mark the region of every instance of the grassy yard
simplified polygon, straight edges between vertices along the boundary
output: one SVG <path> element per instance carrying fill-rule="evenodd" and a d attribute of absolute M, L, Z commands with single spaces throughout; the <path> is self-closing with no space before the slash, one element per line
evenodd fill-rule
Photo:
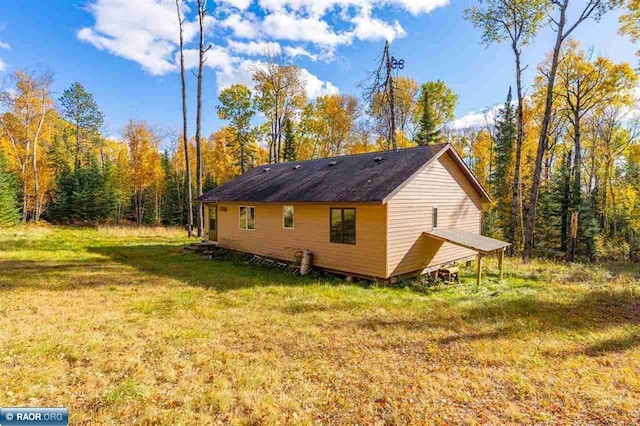
<path fill-rule="evenodd" d="M 627 424 L 640 422 L 640 269 L 636 266 L 570 266 L 539 262 L 527 266 L 507 261 L 504 282 L 497 282 L 495 264 L 489 263 L 484 286 L 476 288 L 471 269 L 461 285 L 420 291 L 413 288 L 388 288 L 298 277 L 233 261 L 210 261 L 179 250 L 186 240 L 179 231 L 51 228 L 20 228 L 0 232 L 0 406 L 69 406 L 71 424 L 105 423 L 204 424 L 218 421 L 244 424 L 305 423 L 386 423 L 485 424 L 520 423 Z"/>

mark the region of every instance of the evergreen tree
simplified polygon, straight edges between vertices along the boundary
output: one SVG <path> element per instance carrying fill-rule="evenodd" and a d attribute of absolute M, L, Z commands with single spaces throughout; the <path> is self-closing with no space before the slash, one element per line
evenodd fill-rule
<path fill-rule="evenodd" d="M 504 107 L 499 112 L 496 121 L 496 129 L 494 151 L 494 163 L 493 172 L 490 178 L 491 185 L 494 190 L 494 195 L 498 197 L 500 202 L 506 206 L 510 201 L 511 184 L 508 180 L 509 171 L 512 163 L 512 157 L 514 144 L 517 135 L 515 121 L 516 116 L 514 108 L 512 104 L 512 92 L 510 87 Z"/>
<path fill-rule="evenodd" d="M 454 112 L 458 97 L 443 81 L 438 80 L 436 81 L 430 81 L 422 84 L 420 98 L 421 113 L 419 121 L 419 131 L 414 140 L 418 145 L 423 146 L 439 142 L 441 138 L 441 129 L 444 124 L 454 118 Z"/>
<path fill-rule="evenodd" d="M 161 157 L 161 162 L 164 173 L 164 193 L 162 209 L 162 217 L 164 225 L 173 226 L 186 224 L 186 183 L 172 165 L 169 154 L 166 150 Z"/>
<path fill-rule="evenodd" d="M 5 227 L 17 224 L 20 218 L 17 206 L 18 204 L 18 192 L 14 176 L 6 169 L 4 157 L 0 154 L 0 227 Z"/>
<path fill-rule="evenodd" d="M 427 90 L 423 87 L 420 101 L 422 106 L 422 115 L 420 121 L 420 130 L 414 139 L 418 146 L 423 146 L 430 145 L 437 142 L 440 137 L 440 130 L 436 128 L 436 124 L 430 104 L 429 99 L 429 90 Z"/>
<path fill-rule="evenodd" d="M 114 194 L 107 182 L 107 173 L 111 170 L 107 164 L 104 173 L 96 157 L 91 155 L 88 160 L 89 164 L 74 171 L 65 165 L 57 180 L 57 191 L 52 195 L 53 200 L 45 218 L 53 222 L 98 221 L 105 221 L 113 210 Z"/>
<path fill-rule="evenodd" d="M 74 125 L 76 142 L 74 158 L 74 171 L 80 167 L 80 161 L 82 154 L 82 147 L 83 143 L 90 135 L 98 132 L 104 121 L 104 116 L 94 99 L 92 94 L 86 91 L 82 84 L 76 82 L 69 88 L 64 91 L 62 96 L 59 100 L 63 110 L 63 115 L 68 121 Z"/>
<path fill-rule="evenodd" d="M 296 161 L 296 143 L 291 121 L 288 117 L 285 123 L 285 132 L 284 137 L 285 137 L 283 157 L 283 161 Z"/>

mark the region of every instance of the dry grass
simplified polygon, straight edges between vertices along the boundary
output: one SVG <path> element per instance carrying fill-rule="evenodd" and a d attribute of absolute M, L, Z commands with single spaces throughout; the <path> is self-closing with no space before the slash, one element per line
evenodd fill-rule
<path fill-rule="evenodd" d="M 130 231 L 32 228 L 0 232 L 0 406 L 69 406 L 72 424 L 203 424 L 217 421 L 242 424 L 381 423 L 488 424 L 520 423 L 627 424 L 640 422 L 640 272 L 637 266 L 569 266 L 540 262 L 529 265 L 508 262 L 505 281 L 499 283 L 491 273 L 482 288 L 475 288 L 471 274 L 465 277 L 462 285 L 419 291 L 409 288 L 384 288 L 296 277 L 231 261 L 211 261 L 180 252 L 183 234 L 146 229 L 144 235 L 130 235 Z"/>
<path fill-rule="evenodd" d="M 174 227 L 144 226 L 136 227 L 132 226 L 126 227 L 118 226 L 100 225 L 96 228 L 99 236 L 124 238 L 145 237 L 153 237 L 162 236 L 168 238 L 184 238 L 185 232 L 181 227 Z"/>

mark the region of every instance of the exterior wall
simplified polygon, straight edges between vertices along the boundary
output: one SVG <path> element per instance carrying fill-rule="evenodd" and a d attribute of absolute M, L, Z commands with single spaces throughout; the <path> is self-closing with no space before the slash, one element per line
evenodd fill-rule
<path fill-rule="evenodd" d="M 474 251 L 426 237 L 421 233 L 432 230 L 432 207 L 438 207 L 438 228 L 454 228 L 480 234 L 481 218 L 481 198 L 448 154 L 444 154 L 431 164 L 388 201 L 388 267 L 389 277 L 423 270 L 427 268 L 463 259 L 475 255 Z"/>
<path fill-rule="evenodd" d="M 219 246 L 229 249 L 261 255 L 294 262 L 296 252 L 307 249 L 313 251 L 313 265 L 321 267 L 356 274 L 381 278 L 387 278 L 386 245 L 386 205 L 355 203 L 317 204 L 313 203 L 289 204 L 294 206 L 294 229 L 283 229 L 283 203 L 232 203 L 220 202 L 218 209 L 218 240 Z M 330 243 L 330 207 L 356 207 L 356 245 Z M 255 206 L 255 230 L 244 230 L 239 227 L 239 206 Z"/>

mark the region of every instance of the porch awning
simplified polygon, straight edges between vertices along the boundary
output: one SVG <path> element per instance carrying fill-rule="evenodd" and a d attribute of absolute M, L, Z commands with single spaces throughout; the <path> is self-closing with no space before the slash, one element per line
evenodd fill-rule
<path fill-rule="evenodd" d="M 503 250 L 512 244 L 484 236 L 470 232 L 456 229 L 439 229 L 423 233 L 426 236 L 457 245 L 477 252 L 484 255 Z"/>

